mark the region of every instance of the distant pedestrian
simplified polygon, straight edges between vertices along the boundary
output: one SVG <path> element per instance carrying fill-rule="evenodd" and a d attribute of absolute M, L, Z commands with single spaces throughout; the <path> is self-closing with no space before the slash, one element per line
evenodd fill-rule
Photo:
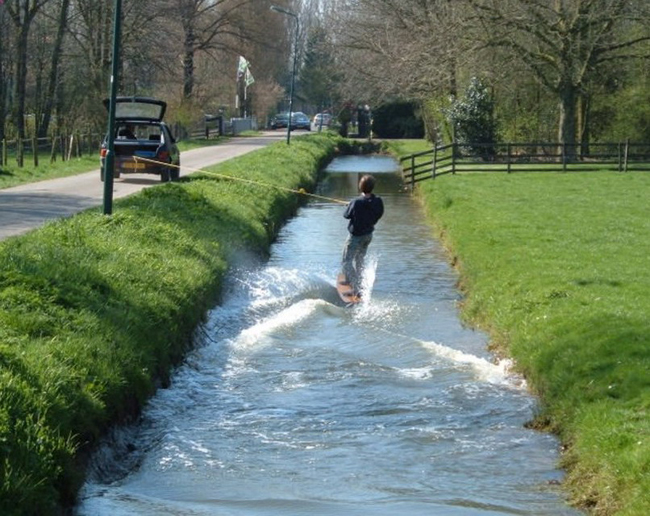
<path fill-rule="evenodd" d="M 384 214 L 384 205 L 381 197 L 376 196 L 373 192 L 377 180 L 371 175 L 363 175 L 359 182 L 359 188 L 361 195 L 350 202 L 347 207 L 343 216 L 349 220 L 348 227 L 349 234 L 344 247 L 342 262 L 342 272 L 345 278 L 343 284 L 350 285 L 355 295 L 359 295 L 362 279 L 366 253 L 372 238 L 376 224 Z"/>

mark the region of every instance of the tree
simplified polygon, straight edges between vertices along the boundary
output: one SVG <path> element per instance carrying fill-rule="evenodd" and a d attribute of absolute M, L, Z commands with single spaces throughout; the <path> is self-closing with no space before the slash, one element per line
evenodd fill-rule
<path fill-rule="evenodd" d="M 26 95 L 26 88 L 28 65 L 28 41 L 31 27 L 36 15 L 50 0 L 6 0 L 5 5 L 8 14 L 15 27 L 15 35 L 14 48 L 15 52 L 14 93 L 12 116 L 19 138 L 25 138 L 25 126 L 24 122 Z"/>
<path fill-rule="evenodd" d="M 341 50 L 337 57 L 341 62 L 347 85 L 358 92 L 372 90 L 375 96 L 375 104 L 381 98 L 396 96 L 424 99 L 429 97 L 434 91 L 456 94 L 459 67 L 473 59 L 472 42 L 464 37 L 461 30 L 464 10 L 468 7 L 465 0 L 354 0 L 338 10 L 338 19 L 330 20 L 336 31 L 336 42 Z"/>
<path fill-rule="evenodd" d="M 55 39 L 51 49 L 50 68 L 47 83 L 44 89 L 45 95 L 42 101 L 42 109 L 37 111 L 36 121 L 37 127 L 37 135 L 44 138 L 47 134 L 57 95 L 60 77 L 60 64 L 64 38 L 67 27 L 68 11 L 70 4 L 70 0 L 62 0 L 59 7 L 59 13 Z"/>
<path fill-rule="evenodd" d="M 339 76 L 331 52 L 327 33 L 322 26 L 314 26 L 308 37 L 304 60 L 300 73 L 301 94 L 304 99 L 316 105 L 319 112 L 326 108 L 330 109 L 337 100 L 336 85 Z"/>
<path fill-rule="evenodd" d="M 328 21 L 328 26 L 333 27 L 333 44 L 338 50 L 334 56 L 343 78 L 339 87 L 343 98 L 349 98 L 376 106 L 395 100 L 417 100 L 430 139 L 437 140 L 442 131 L 443 119 L 439 108 L 446 106 L 448 97 L 456 95 L 459 83 L 464 81 L 463 74 L 470 75 L 467 71 L 476 67 L 476 43 L 467 37 L 464 25 L 469 7 L 465 0 L 340 0 Z"/>
<path fill-rule="evenodd" d="M 634 51 L 642 42 L 650 40 L 650 28 L 647 23 L 648 7 L 644 0 L 470 0 L 477 13 L 476 21 L 482 25 L 484 33 L 478 35 L 487 45 L 506 48 L 512 57 L 521 60 L 535 77 L 556 96 L 559 108 L 558 139 L 563 143 L 572 144 L 576 143 L 578 106 L 582 95 L 589 94 L 590 80 L 596 81 L 604 63 L 613 60 L 622 60 L 638 57 Z M 576 149 L 570 146 L 571 153 Z"/>
<path fill-rule="evenodd" d="M 229 50 L 234 53 L 237 49 L 235 44 L 242 36 L 244 21 L 239 15 L 239 10 L 253 0 L 169 0 L 167 8 L 163 11 L 168 20 L 177 20 L 180 25 L 182 36 L 183 90 L 183 98 L 188 101 L 193 96 L 195 84 L 195 61 L 197 52 L 210 52 L 216 50 Z"/>

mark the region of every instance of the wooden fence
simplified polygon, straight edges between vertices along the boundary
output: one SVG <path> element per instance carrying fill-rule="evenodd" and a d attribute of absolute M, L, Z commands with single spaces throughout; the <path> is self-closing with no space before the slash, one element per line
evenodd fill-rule
<path fill-rule="evenodd" d="M 615 143 L 594 143 L 586 147 L 580 144 L 542 143 L 459 144 L 453 143 L 400 158 L 404 180 L 414 186 L 417 182 L 447 174 L 455 174 L 459 172 L 559 172 L 615 170 L 620 172 L 635 171 L 650 171 L 650 143 L 633 143 L 629 142 Z"/>
<path fill-rule="evenodd" d="M 41 158 L 46 157 L 51 163 L 58 159 L 67 160 L 85 155 L 98 155 L 101 142 L 103 135 L 95 134 L 73 134 L 65 136 L 61 135 L 44 138 L 34 138 L 9 140 L 5 139 L 0 142 L 0 166 L 7 166 L 10 155 L 16 160 L 16 164 L 20 167 L 24 166 L 26 159 L 31 159 L 33 165 L 37 167 Z"/>
<path fill-rule="evenodd" d="M 105 134 L 78 134 L 60 135 L 44 138 L 35 138 L 4 140 L 0 141 L 0 167 L 8 165 L 9 159 L 15 160 L 17 167 L 23 167 L 28 159 L 36 168 L 43 158 L 52 162 L 59 160 L 63 161 L 81 157 L 85 155 L 91 156 L 95 155 L 99 158 L 99 151 Z M 179 124 L 175 124 L 172 131 L 179 140 L 207 139 L 214 138 L 224 134 L 232 134 L 232 124 L 228 122 L 218 123 L 215 118 L 198 123 L 186 128 Z"/>

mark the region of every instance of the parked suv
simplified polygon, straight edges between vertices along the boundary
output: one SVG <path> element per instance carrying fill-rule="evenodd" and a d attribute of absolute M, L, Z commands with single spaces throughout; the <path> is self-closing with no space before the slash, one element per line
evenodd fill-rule
<path fill-rule="evenodd" d="M 114 172 L 114 178 L 119 178 L 122 174 L 135 173 L 146 173 L 159 175 L 162 182 L 178 180 L 180 172 L 180 153 L 169 128 L 163 121 L 166 105 L 165 101 L 144 97 L 117 97 L 115 107 L 115 131 L 114 147 L 115 151 Z M 107 136 L 103 142 L 100 150 L 101 180 L 105 179 L 105 159 L 107 151 Z M 104 104 L 108 111 L 109 105 L 109 99 L 105 99 Z M 138 156 L 147 160 L 137 160 Z"/>

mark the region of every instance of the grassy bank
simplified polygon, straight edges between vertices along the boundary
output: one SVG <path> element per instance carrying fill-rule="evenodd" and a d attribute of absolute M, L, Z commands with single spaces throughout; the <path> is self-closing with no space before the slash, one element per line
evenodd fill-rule
<path fill-rule="evenodd" d="M 218 297 L 220 285 L 231 259 L 238 248 L 264 254 L 283 221 L 296 210 L 301 196 L 286 190 L 197 175 L 180 182 L 161 185 L 115 203 L 114 216 L 106 217 L 95 209 L 0 243 L 0 515 L 53 514 L 59 507 L 71 504 L 83 479 L 80 460 L 109 424 L 134 415 L 187 349 L 193 330 Z M 323 135 L 293 139 L 290 147 L 280 143 L 209 169 L 219 173 L 291 189 L 303 187 L 309 191 L 322 164 L 333 155 L 337 139 Z"/>
<path fill-rule="evenodd" d="M 650 316 L 650 277 L 647 270 L 650 253 L 650 220 L 648 209 L 650 194 L 650 175 L 610 173 L 470 174 L 444 177 L 421 183 L 419 188 L 425 207 L 460 270 L 462 287 L 467 296 L 462 310 L 467 319 L 490 332 L 495 347 L 513 357 L 542 401 L 542 409 L 533 425 L 559 434 L 566 447 L 562 464 L 568 470 L 567 485 L 574 503 L 598 514 L 650 515 Z M 403 144 L 399 152 L 416 152 L 418 145 Z"/>

